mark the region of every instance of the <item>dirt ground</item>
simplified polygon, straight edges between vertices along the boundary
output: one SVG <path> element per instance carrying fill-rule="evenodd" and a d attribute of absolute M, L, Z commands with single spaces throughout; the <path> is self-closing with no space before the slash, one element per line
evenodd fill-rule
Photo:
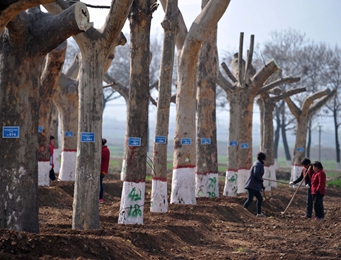
<path fill-rule="evenodd" d="M 256 208 L 254 203 L 250 206 L 249 211 L 243 209 L 243 204 L 246 198 L 246 194 L 242 194 L 235 197 L 223 197 L 222 193 L 224 182 L 220 182 L 220 198 L 197 198 L 197 205 L 169 205 L 168 213 L 153 213 L 149 212 L 150 192 L 150 182 L 146 183 L 146 198 L 143 225 L 117 225 L 122 184 L 117 175 L 110 174 L 104 179 L 105 203 L 99 206 L 101 226 L 100 230 L 86 231 L 76 231 L 71 229 L 72 217 L 73 182 L 52 182 L 50 187 L 39 187 L 40 205 L 40 234 L 34 234 L 0 229 L 0 259 L 163 259 L 263 259 L 341 259 L 341 226 L 340 189 L 328 188 L 324 199 L 325 213 L 325 219 L 321 221 L 302 218 L 305 212 L 305 204 L 306 190 L 300 189 L 286 214 L 282 214 L 295 190 L 284 184 L 266 193 L 263 209 L 268 218 L 255 218 Z"/>

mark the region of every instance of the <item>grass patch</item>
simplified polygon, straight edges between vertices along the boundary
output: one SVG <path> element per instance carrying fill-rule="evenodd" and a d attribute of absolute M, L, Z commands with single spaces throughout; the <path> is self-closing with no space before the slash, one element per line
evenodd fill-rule
<path fill-rule="evenodd" d="M 330 187 L 341 188 L 341 178 L 327 182 L 327 187 Z"/>

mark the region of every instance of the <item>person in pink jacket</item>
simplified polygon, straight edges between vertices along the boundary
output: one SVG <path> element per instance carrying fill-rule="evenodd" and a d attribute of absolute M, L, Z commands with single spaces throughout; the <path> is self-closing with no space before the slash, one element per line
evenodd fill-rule
<path fill-rule="evenodd" d="M 103 196 L 103 179 L 108 172 L 109 167 L 110 155 L 110 151 L 106 145 L 107 141 L 104 137 L 102 140 L 102 148 L 101 165 L 100 184 L 100 190 L 99 199 L 99 203 L 104 203 Z"/>
<path fill-rule="evenodd" d="M 323 198 L 326 193 L 326 175 L 323 169 L 321 162 L 317 161 L 316 160 L 313 164 L 313 168 L 314 172 L 312 176 L 311 185 L 311 193 L 313 197 L 314 208 L 315 214 L 315 220 L 320 220 L 324 218 Z"/>

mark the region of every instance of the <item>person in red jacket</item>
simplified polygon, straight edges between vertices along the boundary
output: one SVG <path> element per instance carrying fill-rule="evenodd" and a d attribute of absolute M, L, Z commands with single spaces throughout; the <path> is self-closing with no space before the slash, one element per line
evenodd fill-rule
<path fill-rule="evenodd" d="M 103 179 L 108 172 L 109 167 L 110 155 L 110 151 L 106 145 L 107 141 L 104 137 L 102 140 L 102 148 L 101 165 L 100 184 L 100 190 L 99 199 L 99 203 L 104 203 L 103 196 Z"/>
<path fill-rule="evenodd" d="M 314 161 L 313 166 L 314 174 L 312 175 L 311 186 L 311 193 L 313 197 L 314 205 L 315 217 L 316 215 L 315 220 L 320 220 L 324 218 L 323 198 L 326 193 L 326 175 L 323 169 L 322 163 L 318 161 Z"/>

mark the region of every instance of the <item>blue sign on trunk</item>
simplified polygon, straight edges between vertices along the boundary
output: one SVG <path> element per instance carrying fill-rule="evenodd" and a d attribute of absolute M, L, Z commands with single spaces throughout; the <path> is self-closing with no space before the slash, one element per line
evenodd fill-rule
<path fill-rule="evenodd" d="M 181 144 L 184 145 L 191 145 L 191 138 L 182 138 L 181 140 Z"/>
<path fill-rule="evenodd" d="M 3 126 L 2 137 L 3 138 L 19 138 L 19 131 L 20 127 L 16 126 Z"/>
<path fill-rule="evenodd" d="M 230 147 L 237 147 L 238 145 L 238 141 L 232 140 L 231 139 L 229 143 Z"/>
<path fill-rule="evenodd" d="M 155 136 L 155 143 L 160 144 L 166 144 L 166 136 Z"/>
<path fill-rule="evenodd" d="M 249 144 L 247 143 L 241 143 L 240 145 L 241 149 L 248 149 L 249 148 Z"/>
<path fill-rule="evenodd" d="M 141 146 L 141 138 L 139 137 L 129 137 L 128 141 L 128 145 L 131 146 Z"/>
<path fill-rule="evenodd" d="M 65 133 L 65 137 L 73 137 L 74 135 L 72 131 L 66 131 Z"/>
<path fill-rule="evenodd" d="M 95 142 L 95 133 L 91 132 L 81 132 L 81 142 Z"/>
<path fill-rule="evenodd" d="M 211 138 L 201 138 L 201 144 L 203 145 L 207 145 L 211 144 Z"/>

